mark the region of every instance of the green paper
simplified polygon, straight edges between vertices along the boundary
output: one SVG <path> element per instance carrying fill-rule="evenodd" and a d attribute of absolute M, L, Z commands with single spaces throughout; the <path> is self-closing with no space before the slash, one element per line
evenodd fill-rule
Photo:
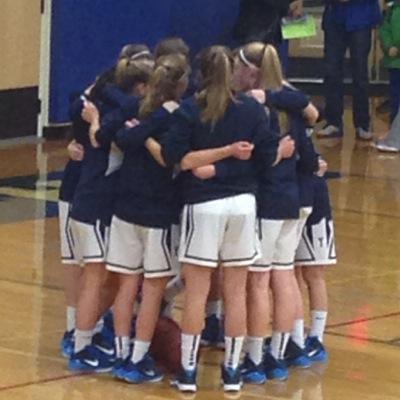
<path fill-rule="evenodd" d="M 284 39 L 296 39 L 303 38 L 312 37 L 317 35 L 316 22 L 314 16 L 308 14 L 304 20 L 298 21 L 294 20 L 285 22 L 282 26 L 282 34 Z"/>

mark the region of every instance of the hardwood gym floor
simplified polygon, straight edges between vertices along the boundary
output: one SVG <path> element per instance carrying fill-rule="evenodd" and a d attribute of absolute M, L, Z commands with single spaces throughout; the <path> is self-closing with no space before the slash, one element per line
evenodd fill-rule
<path fill-rule="evenodd" d="M 349 129 L 342 143 L 318 141 L 319 149 L 328 162 L 335 179 L 330 180 L 331 195 L 335 213 L 337 245 L 340 263 L 328 273 L 330 297 L 330 314 L 326 342 L 331 357 L 328 365 L 315 365 L 309 370 L 294 370 L 286 383 L 269 382 L 262 387 L 245 387 L 242 394 L 234 398 L 249 399 L 331 400 L 392 400 L 400 398 L 400 227 L 400 155 L 381 155 L 367 145 L 354 142 L 353 131 Z M 142 399 L 147 400 L 178 399 L 184 396 L 170 389 L 167 382 L 150 386 L 130 386 L 119 383 L 107 376 L 82 376 L 68 373 L 65 360 L 59 355 L 59 341 L 64 329 L 64 312 L 56 210 L 57 189 L 59 185 L 60 173 L 66 160 L 65 143 L 59 142 L 19 145 L 0 149 L 0 399 L 15 400 L 53 400 Z M 203 351 L 203 360 L 199 378 L 200 389 L 195 399 L 221 399 L 227 397 L 219 388 L 219 365 L 223 353 L 211 350 Z M 376 119 L 376 132 L 385 132 L 385 124 Z"/>

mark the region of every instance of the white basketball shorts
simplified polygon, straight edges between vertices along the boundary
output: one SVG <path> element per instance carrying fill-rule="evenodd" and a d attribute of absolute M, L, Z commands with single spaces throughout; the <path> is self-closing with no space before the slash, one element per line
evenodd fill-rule
<path fill-rule="evenodd" d="M 256 232 L 256 204 L 254 194 L 245 194 L 191 205 L 185 205 L 182 216 L 181 231 L 181 237 L 179 249 L 179 262 L 214 268 L 220 265 L 228 267 L 237 266 L 251 266 L 259 256 L 259 250 Z"/>
<path fill-rule="evenodd" d="M 144 273 L 145 278 L 155 278 L 176 276 L 179 272 L 179 263 L 177 257 L 177 253 L 179 238 L 179 227 L 173 224 L 170 229 L 153 228 L 145 227 L 124 221 L 113 215 L 111 224 L 110 235 L 106 266 L 107 270 L 124 274 L 139 274 Z"/>

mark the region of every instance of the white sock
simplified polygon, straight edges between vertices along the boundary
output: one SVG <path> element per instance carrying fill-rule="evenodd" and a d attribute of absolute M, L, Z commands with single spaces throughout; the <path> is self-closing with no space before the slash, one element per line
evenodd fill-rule
<path fill-rule="evenodd" d="M 93 330 L 88 330 L 88 331 L 76 329 L 75 330 L 74 338 L 75 337 L 74 353 L 77 353 L 84 349 L 87 346 L 91 344 L 93 335 Z"/>
<path fill-rule="evenodd" d="M 200 335 L 189 335 L 182 333 L 181 336 L 181 348 L 182 352 L 181 357 L 181 363 L 184 370 L 188 371 L 192 371 L 196 369 L 197 361 L 197 357 L 200 341 Z"/>
<path fill-rule="evenodd" d="M 263 354 L 264 338 L 262 337 L 247 337 L 246 342 L 246 351 L 249 357 L 254 364 L 257 365 L 261 364 L 261 363 L 263 359 Z"/>
<path fill-rule="evenodd" d="M 244 337 L 225 337 L 225 359 L 224 364 L 225 368 L 237 369 L 239 365 L 241 352 L 243 347 Z"/>
<path fill-rule="evenodd" d="M 327 318 L 327 311 L 323 311 L 313 310 L 311 312 L 311 329 L 309 335 L 309 336 L 314 337 L 318 337 L 318 339 L 322 344 Z"/>
<path fill-rule="evenodd" d="M 135 364 L 142 360 L 146 354 L 149 350 L 150 346 L 151 343 L 138 340 L 134 341 L 133 351 L 131 359 L 131 361 Z"/>
<path fill-rule="evenodd" d="M 66 308 L 66 328 L 68 332 L 69 332 L 75 329 L 76 325 L 76 307 L 68 306 Z"/>
<path fill-rule="evenodd" d="M 115 340 L 116 357 L 124 360 L 129 357 L 130 351 L 130 337 L 126 336 L 118 337 L 116 335 Z"/>
<path fill-rule="evenodd" d="M 103 317 L 101 317 L 96 324 L 95 328 L 94 329 L 94 334 L 96 334 L 102 331 L 102 330 L 104 326 L 104 321 Z"/>
<path fill-rule="evenodd" d="M 294 342 L 303 350 L 305 346 L 304 341 L 304 319 L 298 319 L 294 321 L 294 327 L 292 332 L 291 333 L 291 337 Z"/>
<path fill-rule="evenodd" d="M 270 347 L 270 352 L 273 357 L 277 360 L 283 360 L 286 350 L 288 342 L 290 337 L 290 333 L 280 332 L 273 331 Z"/>
<path fill-rule="evenodd" d="M 221 317 L 222 311 L 222 302 L 221 300 L 218 300 L 214 301 L 208 301 L 206 307 L 206 316 L 209 317 L 213 315 L 217 316 L 219 318 Z"/>

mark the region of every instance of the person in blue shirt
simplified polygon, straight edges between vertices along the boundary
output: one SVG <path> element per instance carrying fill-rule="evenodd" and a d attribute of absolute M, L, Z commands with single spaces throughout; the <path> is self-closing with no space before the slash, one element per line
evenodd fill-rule
<path fill-rule="evenodd" d="M 121 109 L 126 112 L 128 103 L 134 104 L 130 109 L 131 115 L 118 115 L 114 113 L 121 108 L 112 101 L 104 101 L 106 87 L 98 92 L 96 85 L 90 89 L 87 97 L 91 101 L 84 99 L 83 119 L 76 119 L 77 128 L 74 132 L 75 138 L 84 148 L 84 157 L 82 162 L 81 173 L 72 203 L 70 224 L 77 262 L 84 265 L 83 275 L 84 282 L 78 299 L 74 351 L 70 359 L 69 368 L 73 370 L 86 371 L 102 371 L 111 369 L 112 359 L 105 356 L 97 347 L 92 345 L 93 330 L 99 317 L 110 305 L 103 305 L 102 290 L 106 274 L 105 263 L 106 240 L 114 205 L 116 181 L 118 177 L 119 155 L 113 143 L 116 131 L 129 119 L 137 114 L 138 98 L 144 90 L 152 69 L 152 62 L 147 59 L 135 60 L 123 59 L 118 62 L 115 74 L 116 87 L 129 98 Z"/>
<path fill-rule="evenodd" d="M 107 270 L 118 275 L 119 287 L 114 306 L 115 331 L 116 335 L 115 341 L 118 360 L 113 370 L 113 375 L 120 379 L 133 383 L 158 382 L 163 378 L 162 373 L 157 370 L 149 353 L 150 346 L 160 311 L 161 302 L 167 282 L 179 272 L 176 250 L 178 246 L 177 228 L 180 209 L 177 197 L 173 166 L 166 167 L 161 160 L 155 159 L 146 147 L 147 138 L 159 142 L 169 129 L 172 113 L 179 105 L 177 103 L 187 88 L 190 72 L 186 58 L 181 54 L 163 56 L 158 58 L 150 80 L 147 94 L 141 102 L 138 116 L 140 120 L 139 125 L 131 128 L 124 128 L 116 133 L 116 143 L 124 154 L 118 185 L 118 194 L 112 219 L 107 260 Z M 144 277 L 140 307 L 136 322 L 136 334 L 132 354 L 130 358 L 130 335 L 132 316 L 132 311 L 142 276 Z"/>
<path fill-rule="evenodd" d="M 249 94 L 256 95 L 255 89 L 262 89 L 264 97 L 260 102 L 267 100 L 270 123 L 274 125 L 274 130 L 280 131 L 280 125 L 277 113 L 286 120 L 288 132 L 296 143 L 296 155 L 282 161 L 272 169 L 267 169 L 260 175 L 257 204 L 260 221 L 259 232 L 263 256 L 250 269 L 248 288 L 248 335 L 247 354 L 241 369 L 245 382 L 261 384 L 267 379 L 287 379 L 288 372 L 284 362 L 286 348 L 294 322 L 296 306 L 296 288 L 294 280 L 294 258 L 298 240 L 300 209 L 302 204 L 297 169 L 299 162 L 313 172 L 318 168 L 318 155 L 306 135 L 304 116 L 308 114 L 313 123 L 319 115 L 305 95 L 291 87 L 284 81 L 281 65 L 275 48 L 255 41 L 238 50 L 235 62 L 235 83 L 244 91 L 253 89 Z M 269 317 L 269 305 L 268 294 L 270 281 L 274 300 L 273 304 L 274 314 L 272 339 L 268 350 L 264 356 L 264 340 L 268 331 Z M 296 365 L 306 366 L 310 365 L 304 352 L 299 351 L 296 357 Z M 282 131 L 287 132 L 282 125 Z"/>
<path fill-rule="evenodd" d="M 65 292 L 67 307 L 67 329 L 61 342 L 62 355 L 68 357 L 72 354 L 74 345 L 74 334 L 76 319 L 76 306 L 79 295 L 80 282 L 82 271 L 76 258 L 70 226 L 70 213 L 75 192 L 80 178 L 82 161 L 84 157 L 84 147 L 73 139 L 68 146 L 68 151 L 70 155 L 70 159 L 65 167 L 59 193 L 59 213 L 60 235 L 62 264 L 66 265 L 65 272 Z M 100 74 L 93 85 L 80 96 L 71 97 L 71 103 L 69 112 L 71 121 L 73 120 L 72 131 L 82 131 L 84 136 L 87 131 L 89 125 L 81 119 L 81 115 L 83 108 L 83 102 L 82 98 L 89 97 L 100 100 L 112 107 L 121 105 L 127 101 L 127 95 L 115 87 L 115 66 Z M 151 59 L 151 54 L 147 45 L 131 43 L 123 47 L 117 60 L 128 59 L 132 61 L 140 58 Z"/>
<path fill-rule="evenodd" d="M 212 272 L 219 264 L 224 268 L 225 332 L 225 360 L 222 366 L 222 378 L 225 391 L 240 391 L 242 384 L 239 361 L 246 329 L 246 284 L 247 268 L 258 256 L 257 242 L 255 233 L 256 221 L 255 193 L 257 186 L 257 171 L 269 168 L 280 159 L 278 155 L 278 136 L 268 129 L 265 111 L 260 104 L 244 95 L 234 93 L 231 88 L 233 62 L 228 51 L 218 45 L 204 51 L 200 57 L 200 66 L 202 85 L 194 97 L 187 99 L 174 114 L 175 120 L 162 146 L 162 154 L 167 166 L 179 163 L 183 171 L 182 190 L 184 205 L 181 224 L 181 240 L 178 259 L 183 263 L 183 273 L 185 281 L 185 298 L 182 325 L 182 370 L 174 383 L 180 391 L 196 392 L 197 356 L 204 319 L 205 308 Z M 239 176 L 225 175 L 204 180 L 199 179 L 192 173 L 193 169 L 211 164 L 230 157 L 240 157 L 245 164 L 252 165 L 247 172 Z"/>
<path fill-rule="evenodd" d="M 322 24 L 325 35 L 324 44 L 325 70 L 325 94 L 326 106 L 325 110 L 326 116 L 326 126 L 316 134 L 322 138 L 343 137 L 343 112 L 344 108 L 343 101 L 344 93 L 343 73 L 346 50 L 350 50 L 350 60 L 353 83 L 353 121 L 357 138 L 363 140 L 371 140 L 369 104 L 369 72 L 368 61 L 372 39 L 372 30 L 381 20 L 381 13 L 378 0 L 326 0 L 326 4 Z"/>

